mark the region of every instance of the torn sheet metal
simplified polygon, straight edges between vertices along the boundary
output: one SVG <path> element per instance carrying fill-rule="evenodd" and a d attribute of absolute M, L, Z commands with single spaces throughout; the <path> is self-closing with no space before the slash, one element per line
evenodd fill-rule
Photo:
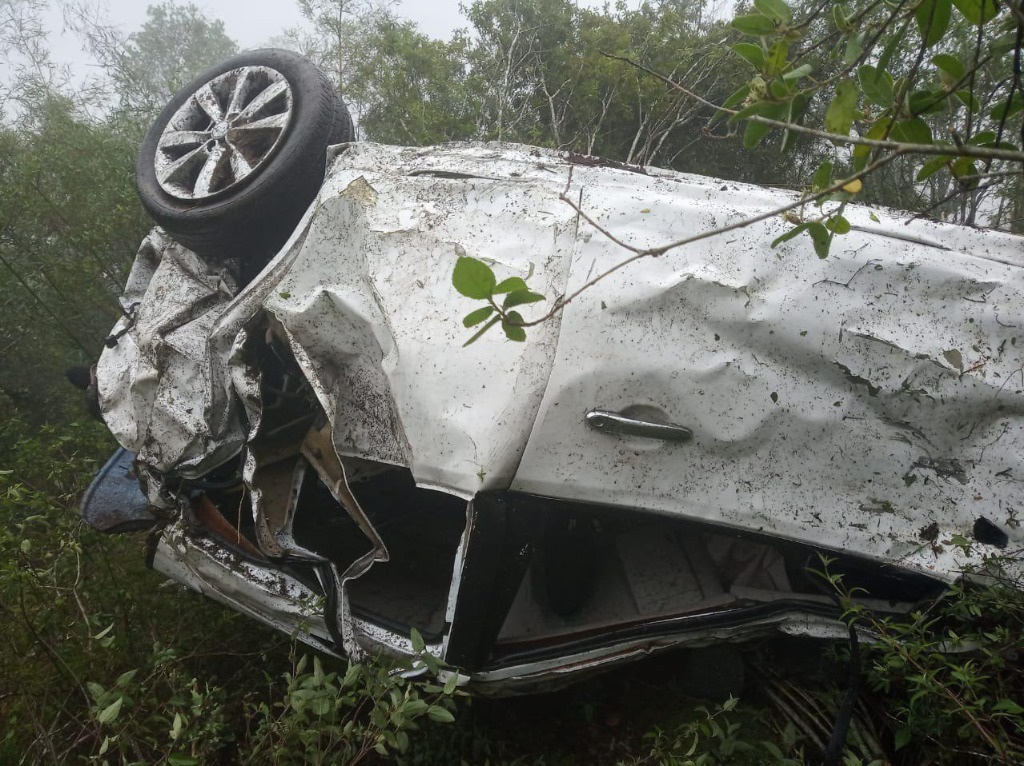
<path fill-rule="evenodd" d="M 121 446 L 137 455 L 138 462 L 158 472 L 196 478 L 238 453 L 243 443 L 237 400 L 229 378 L 212 374 L 215 357 L 210 354 L 209 339 L 215 322 L 238 290 L 228 269 L 211 266 L 155 228 L 142 243 L 120 302 L 124 316 L 112 330 L 97 368 L 99 396 L 105 422 Z"/>
<path fill-rule="evenodd" d="M 259 395 L 248 354 L 250 330 L 269 318 L 277 323 L 327 417 L 336 454 L 409 467 L 418 484 L 469 497 L 481 490 L 506 488 L 699 519 L 839 549 L 948 578 L 997 548 L 980 542 L 967 555 L 948 540 L 970 535 L 981 517 L 1005 533 L 1009 549 L 1020 548 L 1024 441 L 1024 252 L 1020 238 L 934 223 L 903 224 L 895 215 L 848 206 L 853 233 L 836 239 L 830 258 L 819 261 L 803 237 L 772 250 L 769 243 L 788 227 L 779 217 L 635 263 L 585 292 L 520 345 L 493 331 L 466 349 L 461 317 L 477 305 L 453 291 L 450 274 L 463 253 L 491 263 L 499 279 L 518 275 L 550 300 L 572 291 L 628 255 L 558 198 L 565 188 L 603 228 L 635 246 L 655 245 L 742 220 L 791 200 L 784 192 L 661 171 L 644 175 L 602 166 L 574 166 L 554 153 L 514 146 L 466 145 L 411 149 L 353 143 L 336 155 L 318 199 L 276 259 L 237 296 L 229 278 L 155 233 L 141 252 L 127 294 L 123 338 L 104 353 L 98 372 L 102 408 L 119 441 L 162 474 L 200 475 L 238 453 L 251 435 L 242 424 Z M 686 443 L 602 433 L 586 427 L 586 413 L 599 409 L 682 426 L 694 433 Z"/>
<path fill-rule="evenodd" d="M 334 652 L 334 643 L 324 619 L 324 598 L 313 589 L 287 573 L 248 562 L 212 540 L 187 533 L 180 523 L 164 529 L 151 555 L 154 570 L 196 591 L 298 639 L 320 651 Z"/>

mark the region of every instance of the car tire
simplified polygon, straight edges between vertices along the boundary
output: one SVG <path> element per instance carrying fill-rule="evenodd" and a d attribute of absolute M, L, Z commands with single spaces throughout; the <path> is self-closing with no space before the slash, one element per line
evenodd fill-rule
<path fill-rule="evenodd" d="M 318 192 L 326 171 L 326 146 L 354 140 L 353 122 L 336 89 L 323 73 L 305 57 L 287 50 L 265 49 L 242 53 L 201 74 L 173 97 L 143 139 L 136 168 L 136 187 L 144 208 L 174 239 L 204 258 L 215 262 L 240 261 L 243 274 L 252 275 L 279 251 Z"/>

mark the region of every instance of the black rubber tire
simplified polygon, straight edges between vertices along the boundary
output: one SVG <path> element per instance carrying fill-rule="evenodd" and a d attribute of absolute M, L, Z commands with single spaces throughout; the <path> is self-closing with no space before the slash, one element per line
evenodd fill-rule
<path fill-rule="evenodd" d="M 318 192 L 326 173 L 326 146 L 354 140 L 352 118 L 333 85 L 311 61 L 296 53 L 276 48 L 244 52 L 199 75 L 174 96 L 151 127 L 141 145 L 136 168 L 136 188 L 145 210 L 169 235 L 204 258 L 216 262 L 239 259 L 245 273 L 252 274 L 268 262 L 283 245 Z M 195 201 L 178 200 L 165 192 L 157 181 L 154 160 L 160 136 L 178 108 L 204 84 L 222 73 L 244 66 L 267 66 L 280 72 L 292 88 L 293 114 L 288 128 L 273 156 L 237 188 L 217 197 Z"/>

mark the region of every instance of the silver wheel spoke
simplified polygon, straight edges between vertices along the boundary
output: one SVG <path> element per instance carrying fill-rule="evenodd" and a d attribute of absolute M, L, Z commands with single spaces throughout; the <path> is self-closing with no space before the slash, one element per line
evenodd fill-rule
<path fill-rule="evenodd" d="M 240 113 L 240 118 L 249 120 L 254 117 L 276 98 L 290 89 L 286 81 L 282 80 L 273 83 L 256 96 Z M 284 113 L 289 114 L 290 109 Z"/>
<path fill-rule="evenodd" d="M 229 142 L 229 155 L 230 163 L 234 177 L 232 182 L 236 182 L 248 176 L 254 169 L 245 158 L 242 154 L 237 151 Z"/>
<path fill-rule="evenodd" d="M 289 115 L 286 113 L 273 115 L 255 121 L 234 126 L 233 130 L 240 133 L 252 131 L 273 129 L 278 131 L 283 130 L 289 120 Z"/>
<path fill-rule="evenodd" d="M 250 77 L 250 69 L 246 68 L 240 70 L 237 77 L 228 109 L 228 114 L 237 114 L 243 109 L 244 100 L 248 93 L 248 85 Z"/>
<path fill-rule="evenodd" d="M 183 176 L 189 175 L 183 172 L 185 169 L 205 160 L 209 153 L 203 144 L 172 163 L 158 169 L 158 180 L 165 188 Z"/>
<path fill-rule="evenodd" d="M 207 131 L 186 131 L 168 131 L 163 134 L 159 141 L 160 148 L 183 148 L 200 145 L 211 139 L 211 134 Z"/>
<path fill-rule="evenodd" d="M 212 89 L 209 82 L 201 87 L 194 97 L 196 102 L 205 113 L 215 122 L 222 120 L 225 117 L 218 98 Z"/>
<path fill-rule="evenodd" d="M 214 191 L 213 184 L 216 175 L 224 156 L 224 149 L 218 143 L 210 152 L 208 157 L 195 181 L 194 188 L 197 196 L 207 196 Z"/>

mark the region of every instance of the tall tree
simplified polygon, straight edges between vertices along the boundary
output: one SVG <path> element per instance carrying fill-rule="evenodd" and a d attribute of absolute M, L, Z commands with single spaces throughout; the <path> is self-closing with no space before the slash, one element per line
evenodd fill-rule
<path fill-rule="evenodd" d="M 53 94 L 25 105 L 19 125 L 0 130 L 0 316 L 0 398 L 26 421 L 60 420 L 69 397 L 62 370 L 70 364 L 91 364 L 101 351 L 104 338 L 119 314 L 116 300 L 141 237 L 148 225 L 136 201 L 130 175 L 136 149 L 135 141 L 114 130 L 110 124 L 91 120 L 66 99 Z M 69 417 L 82 415 L 73 408 Z"/>
<path fill-rule="evenodd" d="M 358 81 L 360 63 L 374 56 L 373 46 L 374 30 L 377 24 L 395 20 L 390 10 L 395 0 L 297 0 L 299 10 L 310 25 L 309 29 L 295 28 L 286 30 L 281 39 L 284 46 L 296 50 L 313 60 L 333 81 L 355 118 L 357 129 L 361 129 L 362 115 L 366 108 L 359 96 L 367 90 Z"/>
<path fill-rule="evenodd" d="M 368 28 L 364 39 L 363 54 L 353 65 L 348 93 L 350 98 L 361 105 L 360 124 L 365 136 L 371 140 L 404 145 L 419 145 L 472 138 L 475 134 L 477 107 L 467 87 L 468 69 L 466 58 L 467 40 L 459 35 L 450 42 L 432 40 L 416 30 L 413 24 L 383 15 Z"/>
<path fill-rule="evenodd" d="M 146 8 L 147 19 L 139 30 L 126 35 L 116 26 L 104 20 L 86 0 L 67 6 L 66 14 L 70 24 L 84 39 L 109 80 L 109 97 L 119 118 L 128 120 L 136 132 L 147 127 L 151 120 L 180 88 L 203 70 L 233 55 L 238 45 L 227 35 L 222 21 L 210 19 L 194 4 L 178 5 L 170 0 Z"/>

